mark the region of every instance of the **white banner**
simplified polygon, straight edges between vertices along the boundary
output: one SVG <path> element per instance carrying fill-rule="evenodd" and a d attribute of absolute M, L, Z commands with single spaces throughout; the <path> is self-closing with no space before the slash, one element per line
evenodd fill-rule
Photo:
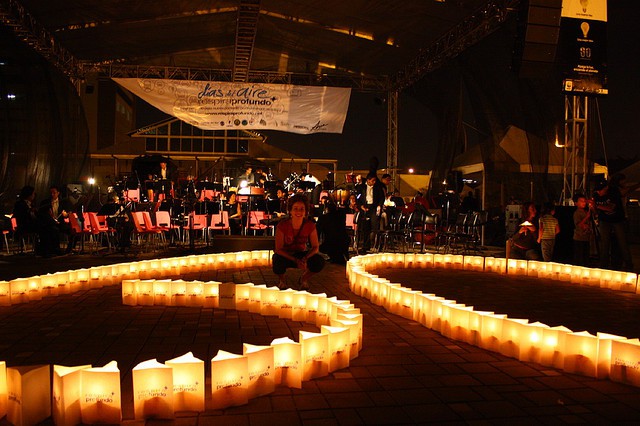
<path fill-rule="evenodd" d="M 351 89 L 326 87 L 247 83 L 210 82 L 200 81 L 158 79 L 114 78 L 116 82 L 155 107 L 190 124 L 205 130 L 234 129 L 269 129 L 302 134 L 323 133 L 341 133 L 347 113 Z"/>

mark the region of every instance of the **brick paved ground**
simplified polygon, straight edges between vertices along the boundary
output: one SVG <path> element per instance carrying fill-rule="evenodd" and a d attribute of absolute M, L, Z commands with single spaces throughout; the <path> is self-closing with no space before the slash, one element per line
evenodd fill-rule
<path fill-rule="evenodd" d="M 364 348 L 348 368 L 321 379 L 305 382 L 301 390 L 280 387 L 271 395 L 251 400 L 248 405 L 193 415 L 184 413 L 174 422 L 150 421 L 146 424 L 209 425 L 250 425 L 419 424 L 430 423 L 477 424 L 638 423 L 640 419 L 640 389 L 610 382 L 577 376 L 534 364 L 521 362 L 459 342 L 450 340 L 414 322 L 391 314 L 348 291 L 343 267 L 331 265 L 311 280 L 311 291 L 351 300 L 364 314 Z M 131 307 L 122 305 L 120 288 L 116 286 L 91 290 L 0 309 L 0 360 L 6 360 L 10 366 L 43 363 L 74 365 L 88 363 L 99 365 L 116 359 L 122 372 L 123 412 L 127 424 L 133 424 L 131 368 L 141 361 L 152 358 L 164 361 L 189 351 L 208 362 L 220 348 L 240 354 L 242 342 L 267 345 L 273 338 L 288 336 L 297 340 L 298 329 L 316 331 L 315 326 L 244 312 L 186 307 Z M 605 331 L 636 337 L 633 326 L 640 302 L 637 296 L 590 288 L 568 288 L 556 282 L 548 283 L 463 272 L 386 270 L 379 272 L 412 288 L 422 288 L 476 307 L 536 319 L 551 325 L 561 324 L 576 330 Z M 181 278 L 274 284 L 278 281 L 269 269 L 250 268 L 242 271 L 210 271 Z M 76 256 L 64 264 L 53 262 L 28 268 L 32 275 L 96 262 L 95 256 L 83 260 Z"/>

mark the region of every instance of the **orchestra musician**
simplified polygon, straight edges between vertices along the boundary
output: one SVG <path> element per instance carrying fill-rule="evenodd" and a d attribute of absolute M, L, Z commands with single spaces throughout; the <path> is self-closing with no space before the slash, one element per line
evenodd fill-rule
<path fill-rule="evenodd" d="M 363 240 L 362 245 L 363 252 L 370 250 L 372 244 L 375 240 L 375 233 L 379 230 L 380 222 L 380 216 L 382 212 L 382 208 L 385 198 L 385 194 L 384 189 L 374 172 L 370 172 L 367 176 L 365 185 L 361 188 L 357 198 L 360 211 L 363 213 L 360 218 L 361 236 Z"/>
<path fill-rule="evenodd" d="M 59 249 L 59 239 L 58 230 L 52 222 L 48 210 L 45 214 L 50 220 L 42 220 L 46 217 L 39 213 L 35 205 L 35 201 L 36 195 L 34 187 L 27 185 L 22 188 L 20 192 L 19 197 L 14 206 L 13 215 L 17 223 L 16 236 L 24 237 L 28 234 L 38 234 L 39 238 L 39 243 L 35 248 L 36 254 L 46 257 L 51 257 L 60 254 Z"/>
<path fill-rule="evenodd" d="M 255 182 L 255 177 L 253 173 L 252 174 L 253 168 L 251 165 L 245 165 L 245 172 L 237 177 L 236 180 L 237 184 L 237 188 L 242 186 L 242 182 L 245 182 L 245 186 L 253 185 Z"/>
<path fill-rule="evenodd" d="M 66 234 L 68 237 L 68 244 L 65 252 L 68 253 L 73 249 L 74 243 L 71 237 L 71 226 L 66 219 L 73 208 L 68 199 L 61 199 L 60 196 L 61 193 L 59 187 L 55 185 L 51 185 L 49 189 L 50 193 L 50 197 L 43 200 L 40 204 L 40 209 L 45 219 L 45 223 L 49 222 L 51 227 L 55 227 L 59 234 Z"/>
<path fill-rule="evenodd" d="M 231 231 L 231 234 L 237 235 L 241 234 L 242 225 L 243 221 L 243 214 L 242 210 L 241 203 L 237 201 L 237 196 L 235 192 L 231 191 L 226 195 L 226 202 L 224 206 L 224 210 L 228 212 Z"/>

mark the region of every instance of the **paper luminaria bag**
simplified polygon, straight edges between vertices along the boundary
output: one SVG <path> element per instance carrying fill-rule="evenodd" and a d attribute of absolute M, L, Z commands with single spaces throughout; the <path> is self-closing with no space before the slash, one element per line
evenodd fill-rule
<path fill-rule="evenodd" d="M 27 366 L 11 367 L 7 368 L 7 386 L 8 394 L 7 415 L 6 417 L 7 421 L 16 426 L 29 425 L 35 425 L 47 419 L 51 414 L 51 402 L 50 365 L 38 365 L 36 366 Z"/>
<path fill-rule="evenodd" d="M 194 357 L 192 353 L 188 353 L 179 357 L 167 361 L 164 363 L 172 368 L 173 376 L 174 406 L 174 411 L 194 411 L 201 412 L 205 410 L 205 382 L 204 361 Z"/>
<path fill-rule="evenodd" d="M 70 367 L 58 365 L 53 365 L 53 393 L 52 414 L 55 425 L 60 426 L 73 426 L 81 423 L 80 395 L 81 393 L 81 370 L 91 368 L 91 365 L 74 366 Z"/>
<path fill-rule="evenodd" d="M 301 351 L 301 358 L 303 369 L 303 381 L 307 381 L 316 378 L 327 376 L 329 372 L 329 342 L 327 334 L 315 333 L 303 331 L 299 331 L 299 340 L 302 346 Z"/>
<path fill-rule="evenodd" d="M 8 396 L 7 393 L 6 370 L 6 362 L 0 360 L 0 419 L 6 415 L 7 411 Z"/>
<path fill-rule="evenodd" d="M 172 368 L 152 359 L 140 363 L 132 369 L 133 383 L 134 411 L 136 420 L 153 419 L 174 419 L 173 388 L 173 375 Z"/>
<path fill-rule="evenodd" d="M 243 405 L 248 403 L 248 386 L 249 382 L 248 365 L 248 357 L 234 354 L 225 351 L 219 350 L 215 357 L 211 361 L 211 409 L 221 409 L 226 407 Z"/>
<path fill-rule="evenodd" d="M 122 419 L 121 403 L 120 373 L 116 361 L 112 361 L 102 367 L 95 367 L 81 370 L 81 403 L 82 423 L 90 424 L 97 423 L 120 423 Z"/>
<path fill-rule="evenodd" d="M 301 350 L 301 344 L 287 337 L 274 339 L 271 343 L 274 350 L 275 383 L 284 385 L 290 388 L 295 388 L 300 389 L 302 385 Z"/>
<path fill-rule="evenodd" d="M 270 346 L 260 346 L 243 343 L 243 353 L 248 359 L 249 382 L 248 387 L 249 399 L 269 394 L 275 391 L 274 360 L 274 348 Z"/>

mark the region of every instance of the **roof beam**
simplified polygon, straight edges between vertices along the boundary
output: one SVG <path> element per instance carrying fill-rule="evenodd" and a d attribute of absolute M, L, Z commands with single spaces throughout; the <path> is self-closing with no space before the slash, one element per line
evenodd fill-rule
<path fill-rule="evenodd" d="M 386 92 L 390 86 L 390 80 L 385 77 L 376 77 L 360 75 L 345 75 L 290 73 L 283 73 L 253 70 L 248 72 L 247 82 L 281 84 L 289 84 L 313 86 L 348 87 L 365 92 Z M 231 70 L 179 67 L 135 65 L 117 64 L 97 64 L 84 70 L 88 72 L 95 72 L 109 77 L 120 78 L 147 78 L 188 80 L 232 82 L 233 76 Z"/>
<path fill-rule="evenodd" d="M 238 12 L 236 26 L 236 36 L 235 51 L 233 71 L 233 82 L 247 82 L 249 70 L 257 31 L 258 18 L 260 11 L 260 0 L 240 0 L 240 4 L 238 8 Z"/>
<path fill-rule="evenodd" d="M 75 58 L 70 52 L 63 47 L 54 36 L 31 15 L 27 12 L 18 0 L 0 0 L 0 22 L 12 30 L 16 37 L 24 42 L 49 61 L 63 73 L 69 77 L 73 83 L 77 82 L 82 76 L 82 71 L 80 61 Z"/>
<path fill-rule="evenodd" d="M 433 71 L 457 56 L 466 49 L 475 44 L 499 28 L 507 19 L 511 13 L 516 11 L 521 0 L 492 0 L 487 3 L 443 35 L 427 48 L 420 51 L 417 57 L 410 62 L 404 69 L 397 73 L 392 84 L 395 90 L 403 90 L 420 80 L 426 74 Z"/>

